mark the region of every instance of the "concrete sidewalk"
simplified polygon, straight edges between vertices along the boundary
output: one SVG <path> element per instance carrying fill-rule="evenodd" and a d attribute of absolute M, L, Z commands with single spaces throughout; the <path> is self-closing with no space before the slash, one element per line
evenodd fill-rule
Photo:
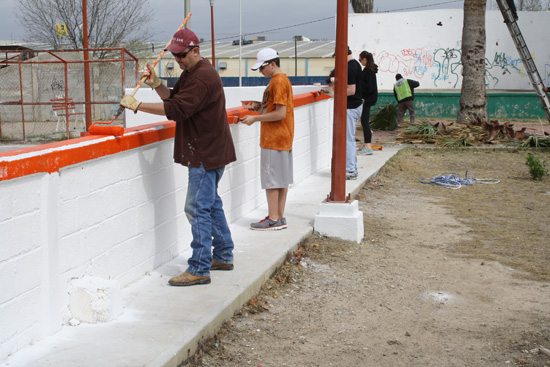
<path fill-rule="evenodd" d="M 294 186 L 289 191 L 286 212 L 288 228 L 280 231 L 251 231 L 248 224 L 266 217 L 267 205 L 230 224 L 235 245 L 235 269 L 229 272 L 213 271 L 211 284 L 191 287 L 172 287 L 167 284 L 169 278 L 185 270 L 191 251 L 187 250 L 177 258 L 122 291 L 124 309 L 123 314 L 114 321 L 101 324 L 81 324 L 75 327 L 64 326 L 60 332 L 18 352 L 2 362 L 0 366 L 74 367 L 123 366 L 177 366 L 195 351 L 198 342 L 214 334 L 242 305 L 259 292 L 261 286 L 284 261 L 288 253 L 296 249 L 302 239 L 312 233 L 315 216 L 318 212 L 320 204 L 330 192 L 331 172 L 328 168 Z M 359 156 L 359 176 L 357 180 L 346 181 L 346 194 L 355 195 L 369 178 L 375 175 L 388 159 L 398 152 L 401 146 L 385 146 L 382 151 L 377 151 L 371 156 Z"/>

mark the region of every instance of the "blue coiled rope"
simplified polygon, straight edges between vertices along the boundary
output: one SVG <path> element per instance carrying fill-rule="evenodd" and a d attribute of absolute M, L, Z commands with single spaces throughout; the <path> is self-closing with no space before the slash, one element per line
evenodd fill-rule
<path fill-rule="evenodd" d="M 421 178 L 419 181 L 426 184 L 434 184 L 442 186 L 446 188 L 453 189 L 458 189 L 464 186 L 473 185 L 474 183 L 495 184 L 499 183 L 501 180 L 493 179 L 478 179 L 474 178 L 471 170 L 467 170 L 464 178 L 462 178 L 460 174 L 452 172 L 446 172 L 438 175 L 432 178 Z"/>

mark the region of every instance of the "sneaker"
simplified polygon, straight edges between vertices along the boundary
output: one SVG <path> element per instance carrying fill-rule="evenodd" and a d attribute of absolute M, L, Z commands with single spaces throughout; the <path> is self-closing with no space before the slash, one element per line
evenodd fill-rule
<path fill-rule="evenodd" d="M 370 149 L 365 146 L 363 146 L 358 150 L 357 154 L 362 155 L 373 155 L 374 152 L 373 149 Z"/>
<path fill-rule="evenodd" d="M 219 262 L 213 259 L 210 270 L 216 270 L 229 271 L 234 269 L 234 265 L 231 263 L 227 263 L 229 264 Z"/>
<path fill-rule="evenodd" d="M 185 272 L 180 275 L 176 277 L 174 277 L 169 280 L 169 284 L 173 286 L 189 286 L 203 284 L 210 284 L 211 280 L 210 276 L 196 276 L 191 274 L 187 272 Z"/>
<path fill-rule="evenodd" d="M 286 218 L 282 217 L 281 219 L 280 217 L 280 220 L 283 226 L 283 228 L 287 228 L 287 223 Z"/>
<path fill-rule="evenodd" d="M 284 224 L 282 218 L 279 219 L 275 221 L 271 220 L 268 215 L 267 217 L 260 221 L 256 223 L 251 223 L 250 225 L 252 230 L 280 230 L 286 228 L 286 220 L 284 220 Z"/>
<path fill-rule="evenodd" d="M 358 176 L 358 172 L 357 171 L 355 172 L 346 172 L 346 180 L 356 180 Z"/>

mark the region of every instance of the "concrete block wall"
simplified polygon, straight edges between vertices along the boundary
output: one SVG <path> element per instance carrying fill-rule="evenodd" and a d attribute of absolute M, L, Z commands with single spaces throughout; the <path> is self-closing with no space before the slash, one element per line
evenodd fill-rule
<path fill-rule="evenodd" d="M 45 305 L 42 304 L 42 239 L 41 235 L 43 222 L 46 218 L 41 214 L 42 197 L 41 193 L 45 183 L 40 174 L 24 178 L 0 183 L 0 188 L 2 205 L 0 209 L 0 241 L 1 245 L 0 258 L 0 358 L 2 359 L 42 336 L 41 311 Z M 58 322 L 58 330 L 62 323 Z"/>
<path fill-rule="evenodd" d="M 69 307 L 69 286 L 72 280 L 93 277 L 116 281 L 122 287 L 127 286 L 152 270 L 172 260 L 189 247 L 191 235 L 184 211 L 188 170 L 172 161 L 174 122 L 162 122 L 128 129 L 123 137 L 88 137 L 0 154 L 0 288 L 0 361 L 26 346 L 55 333 L 73 317 Z M 237 152 L 237 161 L 227 166 L 219 188 L 228 221 L 233 222 L 265 203 L 265 194 L 259 184 L 259 123 L 252 127 L 236 123 L 231 129 Z M 296 183 L 330 164 L 332 133 L 332 100 L 313 101 L 315 97 L 307 97 L 312 101 L 295 109 L 294 175 Z"/>

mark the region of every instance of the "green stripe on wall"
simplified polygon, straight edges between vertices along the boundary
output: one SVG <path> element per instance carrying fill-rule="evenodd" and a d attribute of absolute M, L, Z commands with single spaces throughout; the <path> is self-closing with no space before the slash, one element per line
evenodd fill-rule
<path fill-rule="evenodd" d="M 544 112 L 540 101 L 535 92 L 488 92 L 488 102 L 487 111 L 490 119 L 540 119 L 546 122 L 546 116 Z M 456 118 L 459 106 L 460 92 L 415 92 L 415 109 L 417 117 L 444 118 Z M 376 108 L 386 103 L 397 103 L 392 92 L 379 92 L 378 100 L 377 104 L 372 111 L 374 112 Z"/>

